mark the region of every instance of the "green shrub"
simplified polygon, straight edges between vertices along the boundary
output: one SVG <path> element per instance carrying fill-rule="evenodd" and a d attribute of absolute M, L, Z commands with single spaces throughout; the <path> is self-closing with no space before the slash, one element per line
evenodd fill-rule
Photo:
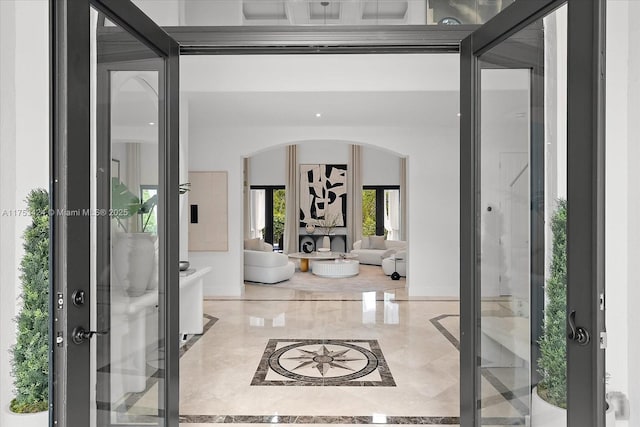
<path fill-rule="evenodd" d="M 546 291 L 545 320 L 542 336 L 539 341 L 541 356 L 538 360 L 538 371 L 542 378 L 538 386 L 540 396 L 555 406 L 566 408 L 566 314 L 567 258 L 566 252 L 567 232 L 567 200 L 560 200 L 556 211 L 552 219 L 553 247 L 550 276 L 546 284 Z"/>
<path fill-rule="evenodd" d="M 16 395 L 10 406 L 12 411 L 21 413 L 42 411 L 48 408 L 48 368 L 49 354 L 48 339 L 49 275 L 49 199 L 47 191 L 41 189 L 31 190 L 27 198 L 28 210 L 33 222 L 25 229 L 23 245 L 25 252 L 20 265 L 22 289 L 22 307 L 17 317 L 17 332 L 16 343 L 12 349 L 12 372 Z"/>

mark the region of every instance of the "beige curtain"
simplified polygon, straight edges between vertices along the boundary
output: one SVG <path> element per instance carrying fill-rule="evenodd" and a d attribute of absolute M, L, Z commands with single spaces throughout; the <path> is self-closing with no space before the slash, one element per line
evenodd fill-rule
<path fill-rule="evenodd" d="M 348 184 L 347 203 L 348 209 L 347 232 L 347 252 L 351 249 L 354 242 L 362 238 L 362 173 L 361 146 L 357 145 L 351 145 L 350 150 L 348 170 Z"/>
<path fill-rule="evenodd" d="M 251 234 L 251 207 L 250 174 L 250 158 L 243 158 L 243 192 L 244 214 L 243 222 L 244 232 L 244 239 L 248 239 L 252 237 Z"/>
<path fill-rule="evenodd" d="M 406 241 L 407 239 L 407 181 L 407 164 L 406 157 L 402 157 L 400 160 L 400 240 Z"/>
<path fill-rule="evenodd" d="M 286 199 L 286 209 L 284 229 L 284 240 L 283 244 L 285 253 L 292 253 L 299 252 L 298 245 L 299 221 L 299 211 L 300 211 L 298 198 L 299 190 L 299 183 L 297 145 L 291 145 L 287 147 L 286 158 L 287 175 L 285 187 Z"/>

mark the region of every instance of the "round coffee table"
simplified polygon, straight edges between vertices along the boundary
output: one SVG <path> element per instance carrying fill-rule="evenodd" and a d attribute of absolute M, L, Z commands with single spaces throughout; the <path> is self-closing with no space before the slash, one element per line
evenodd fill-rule
<path fill-rule="evenodd" d="M 317 276 L 331 278 L 343 278 L 355 276 L 359 274 L 359 261 L 351 259 L 334 259 L 336 260 L 316 261 L 312 262 L 312 273 Z"/>
<path fill-rule="evenodd" d="M 287 255 L 291 258 L 300 259 L 300 272 L 307 272 L 309 269 L 309 260 L 317 261 L 321 261 L 341 259 L 352 259 L 357 257 L 357 255 L 348 253 L 332 252 L 313 252 L 309 253 L 300 252 L 296 253 L 292 253 Z"/>

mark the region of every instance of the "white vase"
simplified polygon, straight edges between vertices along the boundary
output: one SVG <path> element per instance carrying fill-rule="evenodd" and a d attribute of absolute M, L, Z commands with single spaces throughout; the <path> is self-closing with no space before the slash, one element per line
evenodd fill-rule
<path fill-rule="evenodd" d="M 328 249 L 330 249 L 331 245 L 330 237 L 325 235 L 323 238 L 323 248 Z"/>
<path fill-rule="evenodd" d="M 134 297 L 140 296 L 144 294 L 148 287 L 153 270 L 155 253 L 155 235 L 148 233 L 117 233 L 113 245 L 112 260 L 115 272 L 115 278 L 129 296 Z"/>
<path fill-rule="evenodd" d="M 555 406 L 542 399 L 538 394 L 536 386 L 532 393 L 531 423 L 531 427 L 566 427 L 567 423 L 567 414 L 565 409 Z M 615 427 L 615 409 L 610 405 L 606 413 L 606 427 Z"/>
<path fill-rule="evenodd" d="M 8 404 L 5 408 L 5 417 L 8 421 L 7 426 L 32 427 L 47 427 L 49 420 L 49 411 L 44 411 L 35 413 L 23 414 L 18 414 L 10 411 Z"/>
<path fill-rule="evenodd" d="M 159 240 L 155 234 L 153 239 L 154 243 L 154 249 L 153 266 L 149 282 L 147 286 L 147 290 L 154 290 L 158 288 L 158 280 L 159 276 L 158 272 L 159 264 Z"/>
<path fill-rule="evenodd" d="M 539 396 L 538 393 L 537 387 L 535 387 L 532 392 L 531 417 L 531 427 L 566 427 L 567 419 L 566 410 L 551 404 L 546 401 Z"/>

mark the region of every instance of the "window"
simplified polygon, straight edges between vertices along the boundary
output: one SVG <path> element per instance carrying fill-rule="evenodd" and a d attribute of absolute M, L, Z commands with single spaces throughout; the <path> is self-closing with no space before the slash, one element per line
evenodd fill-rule
<path fill-rule="evenodd" d="M 261 238 L 274 246 L 274 250 L 278 251 L 282 251 L 285 215 L 285 190 L 284 186 L 251 186 L 251 238 Z"/>
<path fill-rule="evenodd" d="M 362 194 L 362 210 L 363 214 L 362 225 L 362 232 L 363 236 L 374 235 L 383 235 L 389 240 L 400 240 L 400 191 L 399 186 L 364 186 Z"/>

